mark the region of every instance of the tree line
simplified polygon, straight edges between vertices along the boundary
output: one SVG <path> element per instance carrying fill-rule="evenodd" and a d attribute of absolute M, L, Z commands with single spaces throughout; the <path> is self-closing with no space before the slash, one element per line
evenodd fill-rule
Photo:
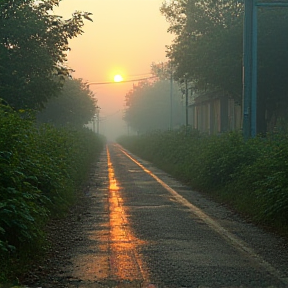
<path fill-rule="evenodd" d="M 200 92 L 221 90 L 242 104 L 243 39 L 244 1 L 236 0 L 181 0 L 177 1 L 165 1 L 159 9 L 169 24 L 168 32 L 176 35 L 171 45 L 167 47 L 168 67 L 173 66 L 173 78 L 180 83 L 186 79 L 193 83 L 194 90 Z M 258 133 L 265 133 L 272 130 L 278 125 L 287 130 L 288 88 L 288 49 L 288 36 L 288 9 L 278 7 L 258 8 L 258 69 L 257 126 Z"/>
<path fill-rule="evenodd" d="M 134 86 L 126 95 L 125 98 L 127 108 L 124 115 L 124 119 L 132 129 L 138 133 L 145 133 L 152 130 L 166 130 L 171 128 L 170 125 L 173 127 L 179 127 L 183 125 L 184 122 L 183 115 L 184 117 L 181 93 L 175 84 L 172 88 L 172 96 L 170 90 L 171 88 L 170 81 L 166 79 L 162 79 L 161 81 L 143 81 Z"/>
<path fill-rule="evenodd" d="M 167 1 L 161 6 L 161 11 L 169 23 L 169 31 L 176 36 L 172 44 L 168 48 L 167 54 L 176 70 L 174 78 L 179 79 L 187 77 L 195 83 L 197 89 L 203 90 L 221 88 L 233 97 L 241 101 L 242 91 L 243 22 L 244 8 L 243 1 L 227 0 L 181 0 L 179 1 Z M 258 132 L 266 132 L 269 126 L 275 126 L 277 120 L 287 119 L 288 97 L 287 98 L 288 84 L 287 80 L 288 74 L 287 66 L 288 62 L 288 38 L 284 36 L 288 31 L 288 9 L 268 7 L 258 9 L 258 104 Z"/>
<path fill-rule="evenodd" d="M 85 19 L 92 21 L 90 13 L 76 11 L 67 21 L 52 13 L 54 7 L 60 4 L 60 0 L 0 0 L 0 260 L 0 284 L 15 280 L 28 271 L 33 262 L 44 256 L 47 243 L 45 225 L 54 217 L 62 217 L 70 206 L 76 201 L 79 188 L 85 180 L 92 163 L 103 149 L 104 139 L 82 127 L 94 116 L 97 99 L 82 79 L 73 79 L 71 75 L 72 69 L 67 66 L 67 53 L 69 49 L 69 40 L 82 34 Z"/>

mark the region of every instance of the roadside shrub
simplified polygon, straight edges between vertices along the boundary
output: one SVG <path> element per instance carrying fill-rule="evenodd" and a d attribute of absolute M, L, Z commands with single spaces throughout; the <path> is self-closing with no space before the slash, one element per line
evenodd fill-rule
<path fill-rule="evenodd" d="M 240 133 L 236 132 L 224 134 L 219 136 L 209 136 L 194 130 L 188 132 L 182 129 L 178 131 L 156 132 L 145 135 L 135 136 L 131 138 L 123 137 L 118 140 L 118 142 L 132 151 L 153 162 L 158 166 L 175 175 L 179 178 L 187 182 L 200 189 L 216 189 L 230 180 L 239 168 L 239 166 L 244 165 L 257 155 L 254 150 L 248 148 Z"/>
<path fill-rule="evenodd" d="M 59 129 L 49 126 L 42 126 L 38 129 L 34 124 L 34 118 L 26 111 L 16 112 L 5 106 L 0 106 L 0 260 L 0 282 L 10 275 L 11 269 L 21 265 L 23 260 L 27 262 L 35 250 L 43 248 L 44 238 L 43 228 L 49 217 L 63 214 L 75 198 L 75 192 L 86 176 L 91 164 L 103 148 L 103 139 L 86 129 L 70 130 L 64 128 Z"/>
<path fill-rule="evenodd" d="M 144 135 L 119 138 L 118 142 L 129 150 L 143 158 L 154 163 L 158 167 L 171 174 L 178 179 L 184 181 L 196 189 L 209 193 L 222 201 L 226 201 L 240 212 L 244 213 L 258 222 L 268 224 L 281 230 L 288 228 L 288 134 L 265 135 L 267 137 L 258 137 L 244 141 L 241 133 L 233 132 L 209 136 L 192 130 L 187 133 L 184 128 L 177 131 L 157 132 Z"/>
<path fill-rule="evenodd" d="M 244 195 L 237 201 L 244 211 L 248 208 L 248 213 L 252 215 L 258 221 L 279 226 L 288 226 L 288 169 L 288 139 L 287 135 L 279 134 L 280 135 L 269 136 L 263 139 L 258 140 L 258 150 L 262 153 L 258 153 L 257 159 L 249 164 L 243 167 L 239 174 L 235 176 L 234 186 L 233 190 Z M 250 144 L 254 140 L 249 140 Z M 247 201 L 243 201 L 243 199 L 247 199 Z"/>

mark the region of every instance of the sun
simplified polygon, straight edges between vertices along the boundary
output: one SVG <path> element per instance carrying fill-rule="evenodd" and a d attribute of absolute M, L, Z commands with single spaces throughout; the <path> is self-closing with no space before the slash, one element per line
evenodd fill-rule
<path fill-rule="evenodd" d="M 123 77 L 120 75 L 118 74 L 114 76 L 114 81 L 117 82 L 122 82 L 123 81 Z"/>

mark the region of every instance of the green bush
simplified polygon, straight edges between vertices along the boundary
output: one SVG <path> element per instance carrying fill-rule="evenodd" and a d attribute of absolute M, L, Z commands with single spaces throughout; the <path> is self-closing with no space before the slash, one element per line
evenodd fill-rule
<path fill-rule="evenodd" d="M 138 136 L 127 136 L 119 138 L 118 142 L 132 152 L 152 162 L 178 179 L 186 182 L 194 188 L 210 194 L 227 202 L 240 212 L 244 213 L 259 222 L 284 230 L 288 228 L 288 134 L 268 135 L 264 138 L 260 137 L 244 141 L 241 133 L 233 132 L 209 136 L 192 130 L 187 132 L 183 129 L 178 131 L 156 132 Z"/>
<path fill-rule="evenodd" d="M 234 194 L 237 193 L 244 196 L 238 198 L 237 204 L 245 211 L 248 209 L 248 213 L 252 215 L 256 220 L 281 227 L 288 226 L 288 180 L 287 176 L 288 170 L 288 165 L 287 161 L 288 157 L 288 139 L 287 135 L 276 135 L 276 137 L 269 136 L 263 139 L 249 140 L 249 145 L 257 146 L 258 151 L 257 158 L 250 163 L 242 167 L 235 179 L 230 186 L 230 192 Z"/>
<path fill-rule="evenodd" d="M 25 111 L 16 112 L 5 106 L 0 106 L 0 256 L 1 260 L 0 267 L 0 283 L 22 260 L 27 261 L 36 249 L 43 249 L 43 227 L 51 215 L 61 215 L 74 201 L 77 189 L 86 177 L 91 163 L 103 148 L 103 140 L 87 129 L 73 130 L 59 129 L 49 126 L 36 127 L 33 117 Z"/>

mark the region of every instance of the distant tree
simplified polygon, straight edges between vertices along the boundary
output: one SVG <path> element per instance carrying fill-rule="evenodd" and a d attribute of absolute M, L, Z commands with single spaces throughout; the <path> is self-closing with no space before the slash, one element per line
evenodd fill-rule
<path fill-rule="evenodd" d="M 62 126 L 71 125 L 75 127 L 81 127 L 89 122 L 95 114 L 96 110 L 95 109 L 97 102 L 94 96 L 93 92 L 91 92 L 85 83 L 83 83 L 82 79 L 72 79 L 66 78 L 63 88 L 60 94 L 53 98 L 49 99 L 46 105 L 45 109 L 38 113 L 37 118 L 39 122 L 50 123 L 56 126 Z"/>
<path fill-rule="evenodd" d="M 23 108 L 38 109 L 43 108 L 48 99 L 56 95 L 60 91 L 64 79 L 69 73 L 69 68 L 64 65 L 67 59 L 67 52 L 69 49 L 68 40 L 75 37 L 83 32 L 80 28 L 84 25 L 83 18 L 91 20 L 89 17 L 90 13 L 75 12 L 70 20 L 62 20 L 60 16 L 56 16 L 50 13 L 54 6 L 58 5 L 61 0 L 44 0 L 40 1 L 24 0 L 1 0 L 0 5 L 0 96 L 5 100 L 13 107 L 17 109 Z"/>
<path fill-rule="evenodd" d="M 166 80 L 171 78 L 171 73 L 175 72 L 174 71 L 172 64 L 168 60 L 168 62 L 155 63 L 153 62 L 151 66 L 151 73 L 156 77 L 161 80 Z"/>
<path fill-rule="evenodd" d="M 137 85 L 133 87 L 133 89 L 126 94 L 126 103 L 127 107 L 124 119 L 133 130 L 142 133 L 154 130 L 165 130 L 169 129 L 170 123 L 170 81 L 166 80 L 161 80 L 153 83 L 145 82 L 141 82 Z M 178 87 L 174 87 L 173 92 L 172 104 L 173 110 L 172 112 L 173 126 L 181 126 L 183 123 L 183 115 L 181 99 L 181 94 L 179 91 Z"/>

